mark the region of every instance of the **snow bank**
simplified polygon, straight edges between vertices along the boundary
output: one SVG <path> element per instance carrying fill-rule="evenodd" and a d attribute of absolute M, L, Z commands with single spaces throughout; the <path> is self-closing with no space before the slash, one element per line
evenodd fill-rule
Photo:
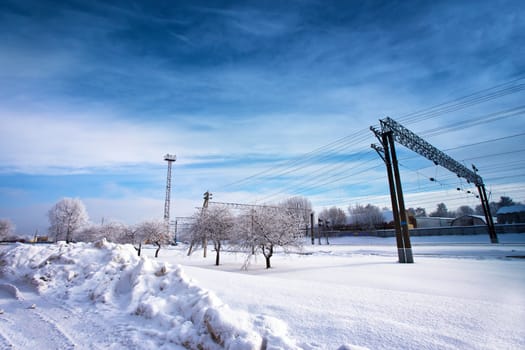
<path fill-rule="evenodd" d="M 284 335 L 262 336 L 254 329 L 254 322 L 248 314 L 233 311 L 213 294 L 194 285 L 183 273 L 180 267 L 158 262 L 144 257 L 137 257 L 136 252 L 131 245 L 118 245 L 102 241 L 92 244 L 83 243 L 71 244 L 60 243 L 55 245 L 28 245 L 18 244 L 7 250 L 0 257 L 0 277 L 18 285 L 29 283 L 41 294 L 63 300 L 68 304 L 81 306 L 90 303 L 105 311 L 104 315 L 117 315 L 123 312 L 143 318 L 152 324 L 164 342 L 178 344 L 190 349 L 286 349 L 295 348 L 295 343 Z M 17 291 L 8 284 L 4 284 L 3 290 L 16 295 Z"/>

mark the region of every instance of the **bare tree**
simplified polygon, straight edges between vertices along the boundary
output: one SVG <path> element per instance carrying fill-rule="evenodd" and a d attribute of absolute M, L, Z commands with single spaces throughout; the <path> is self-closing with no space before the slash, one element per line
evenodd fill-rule
<path fill-rule="evenodd" d="M 142 222 L 138 226 L 138 234 L 142 237 L 147 241 L 157 246 L 155 257 L 157 257 L 162 245 L 169 243 L 169 235 L 166 230 L 166 226 L 164 221 L 158 220 L 150 220 Z"/>
<path fill-rule="evenodd" d="M 15 227 L 13 223 L 8 219 L 0 219 L 0 241 L 3 241 L 7 239 L 11 236 L 13 235 Z"/>
<path fill-rule="evenodd" d="M 484 213 L 483 208 L 481 204 L 477 205 L 476 205 L 474 210 L 474 214 L 479 215 L 484 215 Z M 491 213 L 493 216 L 495 212 L 493 212 L 493 208 L 491 205 Z"/>
<path fill-rule="evenodd" d="M 319 215 L 319 218 L 324 221 L 328 220 L 333 228 L 335 226 L 340 226 L 346 224 L 346 220 L 347 220 L 345 212 L 341 209 L 334 206 L 328 209 L 324 208 Z"/>
<path fill-rule="evenodd" d="M 445 204 L 443 203 L 439 203 L 437 206 L 436 211 L 430 213 L 429 216 L 432 217 L 452 217 L 454 216 L 453 213 L 449 212 Z"/>
<path fill-rule="evenodd" d="M 63 198 L 52 207 L 48 212 L 48 218 L 50 223 L 49 232 L 55 235 L 55 241 L 62 238 L 65 238 L 66 242 L 70 242 L 73 234 L 82 227 L 86 225 L 88 221 L 88 215 L 85 207 L 81 200 L 77 198 Z"/>
<path fill-rule="evenodd" d="M 415 210 L 415 215 L 413 216 L 418 217 L 426 217 L 427 215 L 425 208 L 419 207 L 418 206 Z"/>
<path fill-rule="evenodd" d="M 365 206 L 357 204 L 353 207 L 349 206 L 348 210 L 353 224 L 357 225 L 366 230 L 372 230 L 378 227 L 383 223 L 384 219 L 380 208 L 371 204 L 368 204 Z"/>
<path fill-rule="evenodd" d="M 511 198 L 507 196 L 501 196 L 499 201 L 497 202 L 490 202 L 489 205 L 490 211 L 492 216 L 496 215 L 497 211 L 501 208 L 506 206 L 521 205 L 521 203 L 520 202 L 516 202 Z M 475 213 L 479 215 L 484 215 L 484 213 L 483 209 L 481 205 L 477 205 L 475 209 Z"/>
<path fill-rule="evenodd" d="M 456 211 L 456 217 L 458 217 L 466 215 L 470 215 L 474 214 L 474 209 L 467 205 L 465 205 L 458 207 L 458 209 Z"/>

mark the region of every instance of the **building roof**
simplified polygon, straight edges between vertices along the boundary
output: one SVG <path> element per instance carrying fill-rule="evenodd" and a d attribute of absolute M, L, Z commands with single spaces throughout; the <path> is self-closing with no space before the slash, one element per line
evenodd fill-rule
<path fill-rule="evenodd" d="M 463 220 L 466 218 L 471 218 L 480 220 L 484 223 L 486 224 L 486 220 L 485 216 L 481 215 L 466 214 L 459 217 L 453 219 L 452 222 L 452 223 Z M 496 222 L 496 218 L 493 218 L 493 221 Z"/>
<path fill-rule="evenodd" d="M 515 205 L 511 206 L 508 206 L 502 207 L 497 211 L 497 215 L 504 214 L 516 213 L 521 212 L 525 212 L 525 205 Z"/>

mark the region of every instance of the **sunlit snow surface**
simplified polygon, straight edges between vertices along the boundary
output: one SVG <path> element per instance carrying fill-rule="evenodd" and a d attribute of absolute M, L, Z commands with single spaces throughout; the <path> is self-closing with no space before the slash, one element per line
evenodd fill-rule
<path fill-rule="evenodd" d="M 146 249 L 140 259 L 132 247 L 100 242 L 95 244 L 19 245 L 0 245 L 0 349 L 261 349 L 448 349 L 525 349 L 525 235 L 507 234 L 499 236 L 501 244 L 490 245 L 486 236 L 413 237 L 415 264 L 398 264 L 394 239 L 357 237 L 331 239 L 330 244 L 312 245 L 308 242 L 302 251 L 290 254 L 279 252 L 272 258 L 272 269 L 265 269 L 262 257 L 249 258 L 248 270 L 240 270 L 247 260 L 246 254 L 231 252 L 221 253 L 222 266 L 214 267 L 215 253 L 209 249 L 207 258 L 203 258 L 201 249 L 188 257 L 185 244 L 161 249 L 159 259 L 153 259 L 154 248 Z"/>

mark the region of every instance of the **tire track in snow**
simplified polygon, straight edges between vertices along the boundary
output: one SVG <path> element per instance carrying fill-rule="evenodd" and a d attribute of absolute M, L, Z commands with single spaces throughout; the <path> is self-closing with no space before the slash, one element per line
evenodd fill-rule
<path fill-rule="evenodd" d="M 74 349 L 75 345 L 68 335 L 61 330 L 56 324 L 34 309 L 29 308 L 21 301 L 16 303 L 10 303 L 8 310 L 1 317 L 7 321 L 0 332 L 1 337 L 5 340 L 6 349 L 28 349 L 32 348 L 36 349 L 40 348 L 57 349 Z"/>
<path fill-rule="evenodd" d="M 96 305 L 92 310 L 87 310 L 83 308 L 73 308 L 41 296 L 49 306 L 49 319 L 62 326 L 62 330 L 72 338 L 72 342 L 76 344 L 76 349 L 139 349 L 144 348 L 144 343 L 146 340 L 140 329 L 132 324 L 128 320 L 115 323 L 108 327 L 107 317 L 102 310 L 97 310 Z M 92 337 L 93 334 L 97 334 L 97 337 Z M 67 318 L 67 322 L 63 321 Z M 154 346 L 149 348 L 156 348 Z"/>
<path fill-rule="evenodd" d="M 0 350 L 14 349 L 14 344 L 3 334 L 2 329 L 4 327 L 0 328 Z"/>
<path fill-rule="evenodd" d="M 63 331 L 59 325 L 54 321 L 47 317 L 43 314 L 35 309 L 33 313 L 34 316 L 40 320 L 45 324 L 48 325 L 48 328 L 54 336 L 53 335 L 53 339 L 61 340 L 62 345 L 61 349 L 74 349 L 76 346 L 75 342 L 71 338 L 67 333 Z"/>
<path fill-rule="evenodd" d="M 32 348 L 74 349 L 75 345 L 70 336 L 60 328 L 56 322 L 50 319 L 43 314 L 46 309 L 46 302 L 42 303 L 43 309 L 42 313 L 34 302 L 35 296 L 40 301 L 36 295 L 29 293 L 29 301 L 26 297 L 16 286 L 9 284 L 0 284 L 0 308 L 3 312 L 0 315 L 0 319 L 2 326 L 0 330 L 0 342 L 2 349 L 27 349 Z"/>

